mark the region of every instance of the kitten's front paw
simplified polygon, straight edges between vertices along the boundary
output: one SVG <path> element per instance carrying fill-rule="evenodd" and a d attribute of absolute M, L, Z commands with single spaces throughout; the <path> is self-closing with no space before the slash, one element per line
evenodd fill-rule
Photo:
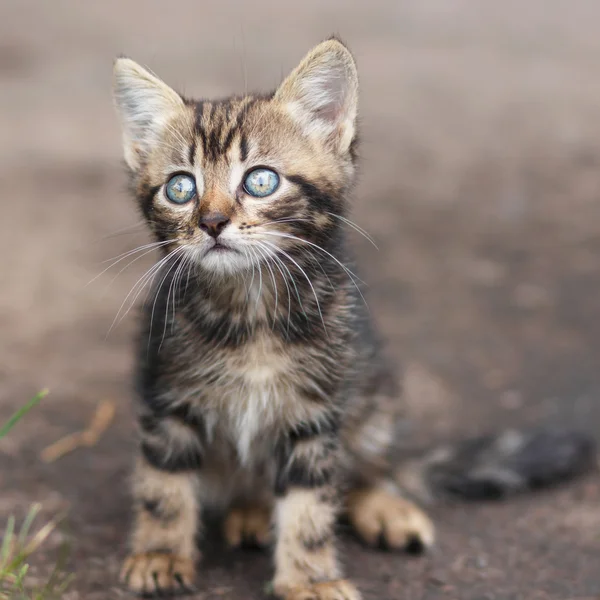
<path fill-rule="evenodd" d="M 348 499 L 348 516 L 358 534 L 364 542 L 371 546 L 376 546 L 380 544 L 390 549 L 400 550 L 404 549 L 410 552 L 418 553 L 434 545 L 435 531 L 433 524 L 429 518 L 418 506 L 394 493 L 378 488 L 350 492 Z"/>
<path fill-rule="evenodd" d="M 236 548 L 242 546 L 256 546 L 262 548 L 268 546 L 271 541 L 271 511 L 269 507 L 253 506 L 232 509 L 227 516 L 225 521 L 224 528 L 225 537 L 228 544 L 231 548 Z"/>
<path fill-rule="evenodd" d="M 274 587 L 275 594 L 283 600 L 361 600 L 361 596 L 357 589 L 352 583 L 347 580 L 334 580 L 305 586 L 291 587 L 286 586 L 276 583 Z"/>
<path fill-rule="evenodd" d="M 133 592 L 145 595 L 172 595 L 192 592 L 195 573 L 195 566 L 192 560 L 167 553 L 159 552 L 130 555 L 126 560 L 121 571 L 121 581 Z"/>

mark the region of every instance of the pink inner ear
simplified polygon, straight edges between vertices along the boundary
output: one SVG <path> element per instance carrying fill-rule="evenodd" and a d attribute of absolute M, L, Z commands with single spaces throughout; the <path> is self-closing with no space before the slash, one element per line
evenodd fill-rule
<path fill-rule="evenodd" d="M 347 99 L 348 87 L 348 82 L 345 71 L 340 68 L 328 68 L 310 75 L 305 84 L 306 103 L 315 116 L 323 120 L 334 122 L 338 120 L 344 111 Z"/>
<path fill-rule="evenodd" d="M 330 121 L 337 121 L 343 112 L 346 98 L 346 88 L 345 83 L 341 78 L 337 79 L 332 78 L 328 82 L 328 86 L 323 90 L 323 94 L 329 99 L 324 104 L 315 111 L 320 118 Z"/>

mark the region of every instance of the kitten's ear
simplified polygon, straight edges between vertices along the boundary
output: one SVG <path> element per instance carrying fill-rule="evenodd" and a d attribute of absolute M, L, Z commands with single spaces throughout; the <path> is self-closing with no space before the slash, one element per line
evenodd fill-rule
<path fill-rule="evenodd" d="M 337 150 L 343 153 L 347 151 L 355 134 L 358 103 L 358 77 L 355 62 L 350 52 L 342 43 L 335 39 L 330 39 L 316 46 L 284 81 L 276 91 L 274 99 L 286 105 L 293 118 L 299 122 L 307 134 L 317 136 L 327 143 L 333 143 Z"/>
<path fill-rule="evenodd" d="M 125 159 L 129 167 L 135 171 L 139 169 L 143 156 L 147 154 L 159 137 L 162 130 L 169 117 L 184 107 L 183 99 L 166 84 L 132 60 L 127 58 L 120 58 L 115 61 L 113 71 L 113 93 L 122 126 Z"/>

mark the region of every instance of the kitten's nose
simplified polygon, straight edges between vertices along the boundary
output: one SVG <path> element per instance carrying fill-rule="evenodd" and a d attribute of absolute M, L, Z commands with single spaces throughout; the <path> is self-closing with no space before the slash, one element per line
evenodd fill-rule
<path fill-rule="evenodd" d="M 205 215 L 201 216 L 199 223 L 199 227 L 209 235 L 216 239 L 230 221 L 230 219 L 221 213 L 210 213 Z"/>

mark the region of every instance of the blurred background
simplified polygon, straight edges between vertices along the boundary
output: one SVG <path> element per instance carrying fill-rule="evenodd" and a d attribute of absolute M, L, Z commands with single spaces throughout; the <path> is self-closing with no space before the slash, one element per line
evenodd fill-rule
<path fill-rule="evenodd" d="M 119 273 L 126 260 L 87 286 L 109 263 L 104 262 L 145 242 L 143 229 L 120 231 L 139 222 L 133 203 L 126 193 L 120 136 L 110 94 L 112 60 L 123 52 L 148 67 L 185 94 L 209 97 L 273 88 L 313 45 L 337 32 L 354 52 L 361 76 L 362 168 L 351 217 L 375 238 L 379 252 L 359 236 L 355 241 L 363 278 L 369 283 L 369 304 L 389 342 L 391 354 L 406 370 L 406 397 L 422 443 L 516 424 L 570 424 L 600 435 L 600 4 L 594 0 L 369 0 L 331 0 L 325 2 L 105 0 L 101 2 L 1 0 L 0 15 L 0 422 L 44 385 L 52 393 L 0 445 L 0 524 L 11 511 L 21 515 L 33 501 L 42 501 L 45 516 L 66 510 L 68 529 L 51 535 L 47 550 L 34 558 L 34 574 L 48 568 L 55 548 L 66 539 L 72 547 L 70 567 L 78 576 L 65 598 L 95 600 L 125 596 L 114 583 L 126 540 L 129 509 L 126 486 L 133 444 L 129 401 L 134 311 L 106 335 L 130 288 L 153 262 L 150 254 Z M 600 594 L 600 483 L 593 476 L 561 489 L 502 504 L 436 508 L 439 544 L 433 555 L 418 559 L 367 552 L 349 537 L 344 539 L 346 563 L 368 599 L 597 598 Z M 268 555 L 211 552 L 197 598 L 260 598 L 271 573 Z M 40 460 L 40 450 L 63 436 L 87 427 L 99 401 L 115 402 L 117 418 L 93 448 L 82 448 L 48 464 Z"/>

